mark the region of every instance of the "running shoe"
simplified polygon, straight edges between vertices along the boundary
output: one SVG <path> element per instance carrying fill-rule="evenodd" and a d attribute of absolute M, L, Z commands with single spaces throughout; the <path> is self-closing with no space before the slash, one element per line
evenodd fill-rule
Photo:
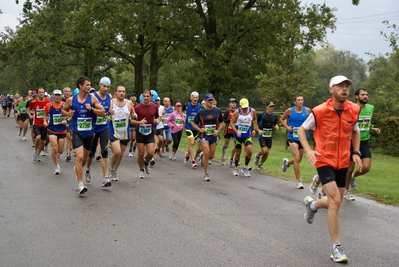
<path fill-rule="evenodd" d="M 283 159 L 283 163 L 282 167 L 281 167 L 283 172 L 286 172 L 287 168 L 289 167 L 288 160 L 289 159 L 285 158 Z"/>
<path fill-rule="evenodd" d="M 18 132 L 18 136 L 21 136 L 22 130 L 21 128 Z"/>
<path fill-rule="evenodd" d="M 234 168 L 233 173 L 234 176 L 239 176 L 239 172 L 238 168 Z"/>
<path fill-rule="evenodd" d="M 262 164 L 258 164 L 257 167 L 259 170 L 265 170 L 264 166 Z"/>
<path fill-rule="evenodd" d="M 59 175 L 60 173 L 60 166 L 59 165 L 55 167 L 55 170 L 54 175 Z"/>
<path fill-rule="evenodd" d="M 170 152 L 169 159 L 172 160 L 173 160 L 173 152 Z"/>
<path fill-rule="evenodd" d="M 258 154 L 256 154 L 254 159 L 254 163 L 257 167 L 259 164 L 259 160 L 260 158 Z"/>
<path fill-rule="evenodd" d="M 111 175 L 110 176 L 110 180 L 113 181 L 118 181 L 119 179 L 117 176 L 117 174 L 115 170 L 110 170 Z"/>
<path fill-rule="evenodd" d="M 224 167 L 226 164 L 225 158 L 223 158 L 221 159 L 221 163 Z"/>
<path fill-rule="evenodd" d="M 71 161 L 71 155 L 68 153 L 67 152 L 65 160 L 68 162 Z"/>
<path fill-rule="evenodd" d="M 161 151 L 159 150 L 158 149 L 157 154 L 160 158 L 163 158 L 164 157 Z"/>
<path fill-rule="evenodd" d="M 24 141 L 28 140 L 24 137 L 22 137 L 22 140 Z"/>
<path fill-rule="evenodd" d="M 314 175 L 312 179 L 312 181 L 310 185 L 309 189 L 312 194 L 315 194 L 320 184 L 320 180 L 318 175 Z"/>
<path fill-rule="evenodd" d="M 345 199 L 350 201 L 354 201 L 355 199 L 351 193 L 349 189 L 347 189 L 346 191 L 345 189 L 344 197 Z"/>
<path fill-rule="evenodd" d="M 44 150 L 45 153 L 49 153 L 49 150 L 48 145 L 45 145 Z"/>
<path fill-rule="evenodd" d="M 331 255 L 330 256 L 331 259 L 338 263 L 347 263 L 348 261 L 348 259 L 342 247 L 342 245 L 337 245 L 333 250 Z"/>
<path fill-rule="evenodd" d="M 185 152 L 185 154 L 184 163 L 188 163 L 189 159 L 189 155 L 188 152 Z"/>
<path fill-rule="evenodd" d="M 299 189 L 303 189 L 304 188 L 302 182 L 302 180 L 297 180 L 296 184 L 296 188 Z"/>
<path fill-rule="evenodd" d="M 32 146 L 33 147 L 35 147 L 35 143 L 33 141 Z"/>
<path fill-rule="evenodd" d="M 141 170 L 140 169 L 139 176 L 140 179 L 144 179 L 145 178 L 144 173 L 144 172 L 145 171 Z"/>
<path fill-rule="evenodd" d="M 33 153 L 33 161 L 36 162 L 37 160 L 38 155 L 37 154 L 35 150 Z"/>
<path fill-rule="evenodd" d="M 133 157 L 132 151 L 131 153 L 130 151 L 128 157 Z"/>
<path fill-rule="evenodd" d="M 209 174 L 205 174 L 204 177 L 205 182 L 206 181 L 210 181 L 210 179 Z"/>
<path fill-rule="evenodd" d="M 37 155 L 37 162 L 41 162 L 41 160 L 40 155 Z"/>
<path fill-rule="evenodd" d="M 234 160 L 233 159 L 229 159 L 229 168 L 233 168 Z"/>
<path fill-rule="evenodd" d="M 173 154 L 173 156 L 172 160 L 176 161 L 177 160 L 175 154 Z"/>
<path fill-rule="evenodd" d="M 150 174 L 150 168 L 148 167 L 151 167 L 147 164 L 146 166 L 146 164 L 144 165 L 145 171 L 147 174 Z"/>
<path fill-rule="evenodd" d="M 96 160 L 96 161 L 100 161 L 101 159 L 101 155 L 97 155 Z"/>
<path fill-rule="evenodd" d="M 83 183 L 79 183 L 78 186 L 78 195 L 81 195 L 88 191 L 87 187 L 85 187 Z"/>
<path fill-rule="evenodd" d="M 194 168 L 198 166 L 196 162 L 195 161 L 194 159 L 192 162 L 192 168 Z"/>
<path fill-rule="evenodd" d="M 248 166 L 247 168 L 249 172 L 250 171 L 252 170 L 252 166 Z"/>
<path fill-rule="evenodd" d="M 45 151 L 43 149 L 40 153 L 40 156 L 46 156 Z"/>
<path fill-rule="evenodd" d="M 86 170 L 85 173 L 85 179 L 86 183 L 90 183 L 92 178 L 91 177 L 90 170 Z"/>
<path fill-rule="evenodd" d="M 310 207 L 311 203 L 314 201 L 312 197 L 310 196 L 306 196 L 304 200 L 306 208 L 305 214 L 304 215 L 306 219 L 309 224 L 312 224 L 314 219 L 314 215 L 317 211 L 317 210 L 315 211 L 311 210 Z"/>
<path fill-rule="evenodd" d="M 109 178 L 107 177 L 105 177 L 102 184 L 102 187 L 110 187 L 112 184 Z"/>
<path fill-rule="evenodd" d="M 243 166 L 245 167 L 242 167 L 241 171 L 243 172 L 245 177 L 250 177 L 251 175 L 247 167 Z"/>
<path fill-rule="evenodd" d="M 357 186 L 355 177 L 352 176 L 351 182 L 350 185 L 353 190 L 357 190 Z"/>
<path fill-rule="evenodd" d="M 198 159 L 200 166 L 203 166 L 203 161 L 202 163 L 204 155 L 202 151 L 199 155 L 199 159 Z"/>
<path fill-rule="evenodd" d="M 155 161 L 154 158 L 152 158 L 149 163 L 149 164 L 151 167 L 155 165 Z"/>

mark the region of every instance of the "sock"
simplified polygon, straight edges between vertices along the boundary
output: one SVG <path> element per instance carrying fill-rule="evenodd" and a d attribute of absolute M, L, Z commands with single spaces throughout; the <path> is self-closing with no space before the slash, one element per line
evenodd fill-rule
<path fill-rule="evenodd" d="M 238 168 L 239 159 L 235 159 L 235 167 Z"/>
<path fill-rule="evenodd" d="M 224 147 L 223 145 L 222 152 L 222 158 L 225 158 L 226 150 L 227 152 L 227 147 Z"/>
<path fill-rule="evenodd" d="M 333 248 L 334 250 L 337 246 L 341 246 L 341 243 L 335 243 L 333 244 Z"/>
<path fill-rule="evenodd" d="M 311 206 L 309 206 L 312 211 L 316 212 L 317 210 L 317 208 L 315 206 L 315 201 L 314 201 L 309 205 Z"/>
<path fill-rule="evenodd" d="M 250 162 L 251 158 L 246 156 L 245 157 L 245 164 L 247 167 Z"/>
<path fill-rule="evenodd" d="M 83 181 L 78 181 L 78 187 L 81 183 L 83 186 Z"/>

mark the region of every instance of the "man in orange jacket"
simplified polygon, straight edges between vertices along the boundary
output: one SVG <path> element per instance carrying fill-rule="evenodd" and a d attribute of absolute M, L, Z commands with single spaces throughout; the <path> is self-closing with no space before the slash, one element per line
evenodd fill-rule
<path fill-rule="evenodd" d="M 327 222 L 330 234 L 333 244 L 333 250 L 330 258 L 336 262 L 349 262 L 345 254 L 339 239 L 339 211 L 341 202 L 344 194 L 345 184 L 350 158 L 351 135 L 352 137 L 352 145 L 354 149 L 353 161 L 357 163 L 360 171 L 362 167 L 362 163 L 359 150 L 360 140 L 359 128 L 357 123 L 360 110 L 359 106 L 347 100 L 349 95 L 349 86 L 353 85 L 353 82 L 344 76 L 340 75 L 332 78 L 330 82 L 329 90 L 333 97 L 322 104 L 314 108 L 308 118 L 302 125 L 298 131 L 300 141 L 304 148 L 309 163 L 316 166 L 326 197 L 315 201 L 309 195 L 305 199 L 306 208 L 305 217 L 309 224 L 313 223 L 314 215 L 320 208 L 328 209 L 327 218 Z M 306 130 L 314 130 L 315 150 L 311 149 L 306 138 Z"/>

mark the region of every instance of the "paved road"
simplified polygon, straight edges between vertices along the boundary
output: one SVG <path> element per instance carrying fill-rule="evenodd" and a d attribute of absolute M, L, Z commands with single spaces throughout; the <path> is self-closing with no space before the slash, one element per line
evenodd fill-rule
<path fill-rule="evenodd" d="M 54 176 L 51 158 L 47 155 L 40 164 L 32 162 L 31 142 L 19 140 L 15 126 L 11 119 L 2 119 L 0 123 L 1 168 L 0 189 L 0 266 L 208 266 L 337 266 L 329 258 L 331 245 L 326 224 L 326 210 L 321 210 L 317 213 L 313 224 L 309 226 L 303 218 L 304 206 L 302 202 L 309 190 L 296 190 L 293 182 L 274 178 L 252 171 L 252 178 L 234 177 L 230 169 L 214 163 L 210 168 L 212 182 L 203 181 L 202 169 L 194 170 L 182 162 L 182 152 L 178 156 L 178 161 L 172 162 L 167 158 L 159 159 L 148 178 L 139 180 L 136 158 L 124 157 L 117 175 L 122 179 L 106 189 L 101 188 L 101 178 L 100 163 L 94 162 L 92 174 L 96 178 L 88 185 L 89 191 L 83 196 L 78 198 L 72 162 L 61 161 L 61 175 Z M 341 238 L 352 266 L 398 266 L 399 236 L 399 209 L 356 198 L 354 202 L 344 202 L 341 212 Z"/>

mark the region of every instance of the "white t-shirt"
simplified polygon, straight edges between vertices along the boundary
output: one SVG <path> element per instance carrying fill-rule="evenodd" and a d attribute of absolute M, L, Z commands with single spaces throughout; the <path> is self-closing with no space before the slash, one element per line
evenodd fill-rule
<path fill-rule="evenodd" d="M 160 105 L 158 108 L 160 122 L 157 124 L 156 129 L 163 129 L 164 127 L 164 125 L 161 119 L 164 113 L 165 113 L 165 109 L 164 106 Z"/>

